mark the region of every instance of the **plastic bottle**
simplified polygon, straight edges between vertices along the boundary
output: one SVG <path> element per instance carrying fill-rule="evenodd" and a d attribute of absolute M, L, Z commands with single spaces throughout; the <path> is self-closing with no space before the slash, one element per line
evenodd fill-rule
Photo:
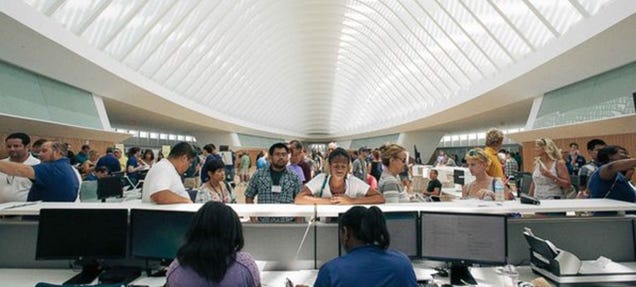
<path fill-rule="evenodd" d="M 504 184 L 500 177 L 495 179 L 494 189 L 495 197 L 495 201 L 503 201 L 505 200 L 504 193 Z"/>

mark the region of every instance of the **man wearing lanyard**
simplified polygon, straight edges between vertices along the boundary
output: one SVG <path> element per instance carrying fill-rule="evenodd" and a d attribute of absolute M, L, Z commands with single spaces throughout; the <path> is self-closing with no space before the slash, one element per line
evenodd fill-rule
<path fill-rule="evenodd" d="M 276 143 L 269 148 L 270 161 L 269 168 L 259 169 L 251 178 L 245 191 L 246 203 L 250 204 L 254 204 L 254 197 L 258 194 L 258 204 L 270 204 L 274 203 L 287 204 L 293 204 L 295 196 L 299 193 L 301 186 L 301 182 L 298 176 L 293 172 L 286 168 L 289 160 L 289 149 L 285 143 Z M 252 217 L 252 222 L 277 223 L 282 223 L 295 221 L 300 222 L 301 218 L 285 217 L 259 217 L 258 220 Z"/>

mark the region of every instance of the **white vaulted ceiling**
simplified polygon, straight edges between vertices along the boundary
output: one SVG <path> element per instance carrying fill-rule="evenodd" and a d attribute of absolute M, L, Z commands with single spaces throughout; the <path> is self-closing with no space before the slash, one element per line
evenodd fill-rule
<path fill-rule="evenodd" d="M 535 66 L 518 67 L 526 60 L 554 45 L 582 22 L 588 22 L 616 1 L 606 0 L 439 0 L 415 1 L 299 0 L 151 0 L 24 0 L 30 7 L 72 36 L 77 46 L 94 50 L 120 66 L 121 77 L 130 82 L 150 82 L 159 88 L 151 91 L 157 98 L 181 105 L 208 117 L 211 122 L 199 121 L 201 125 L 215 126 L 216 120 L 254 130 L 315 139 L 340 137 L 375 132 L 409 124 L 478 98 L 487 91 L 512 81 L 505 75 L 532 71 Z M 164 105 L 153 106 L 147 101 L 133 105 L 162 114 L 171 113 Z M 107 98 L 117 99 L 116 95 L 100 94 Z M 493 83 L 483 88 L 483 83 Z"/>

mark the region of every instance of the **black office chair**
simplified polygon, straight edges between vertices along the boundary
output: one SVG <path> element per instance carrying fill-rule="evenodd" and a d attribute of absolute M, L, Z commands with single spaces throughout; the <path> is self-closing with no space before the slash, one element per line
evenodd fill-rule
<path fill-rule="evenodd" d="M 530 186 L 532 182 L 532 173 L 526 172 L 521 172 L 520 171 L 519 176 L 514 176 L 519 179 L 517 184 L 518 190 L 518 197 L 522 194 L 528 194 Z"/>
<path fill-rule="evenodd" d="M 106 176 L 108 177 L 99 178 L 97 181 L 97 198 L 103 202 L 105 202 L 106 198 L 113 197 L 123 197 L 123 189 L 124 185 L 122 181 L 122 176 Z"/>

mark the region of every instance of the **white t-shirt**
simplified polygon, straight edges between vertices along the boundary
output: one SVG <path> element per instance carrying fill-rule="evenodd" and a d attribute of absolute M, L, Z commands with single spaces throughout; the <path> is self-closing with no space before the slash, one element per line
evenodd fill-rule
<path fill-rule="evenodd" d="M 346 176 L 345 184 L 346 188 L 344 194 L 352 198 L 358 198 L 366 196 L 370 186 L 365 182 L 354 176 L 350 175 Z M 321 189 L 325 180 L 325 174 L 321 173 L 305 184 L 309 189 L 314 197 L 319 197 Z M 330 190 L 328 179 L 324 186 L 322 193 L 322 198 L 330 198 L 333 196 Z"/>
<path fill-rule="evenodd" d="M 163 190 L 169 190 L 179 196 L 189 199 L 189 195 L 185 189 L 180 177 L 172 163 L 168 160 L 161 160 L 152 166 L 145 178 L 142 193 L 142 202 L 152 203 L 151 196 L 153 194 Z"/>
<path fill-rule="evenodd" d="M 18 201 L 23 202 L 27 200 L 28 194 L 30 189 L 32 185 L 32 181 L 28 178 L 24 177 L 10 176 L 4 173 L 0 173 L 0 202 L 9 202 Z M 40 160 L 36 158 L 29 154 L 29 157 L 22 163 L 29 165 L 35 165 L 40 163 Z M 9 158 L 7 158 L 2 160 L 9 162 Z"/>

